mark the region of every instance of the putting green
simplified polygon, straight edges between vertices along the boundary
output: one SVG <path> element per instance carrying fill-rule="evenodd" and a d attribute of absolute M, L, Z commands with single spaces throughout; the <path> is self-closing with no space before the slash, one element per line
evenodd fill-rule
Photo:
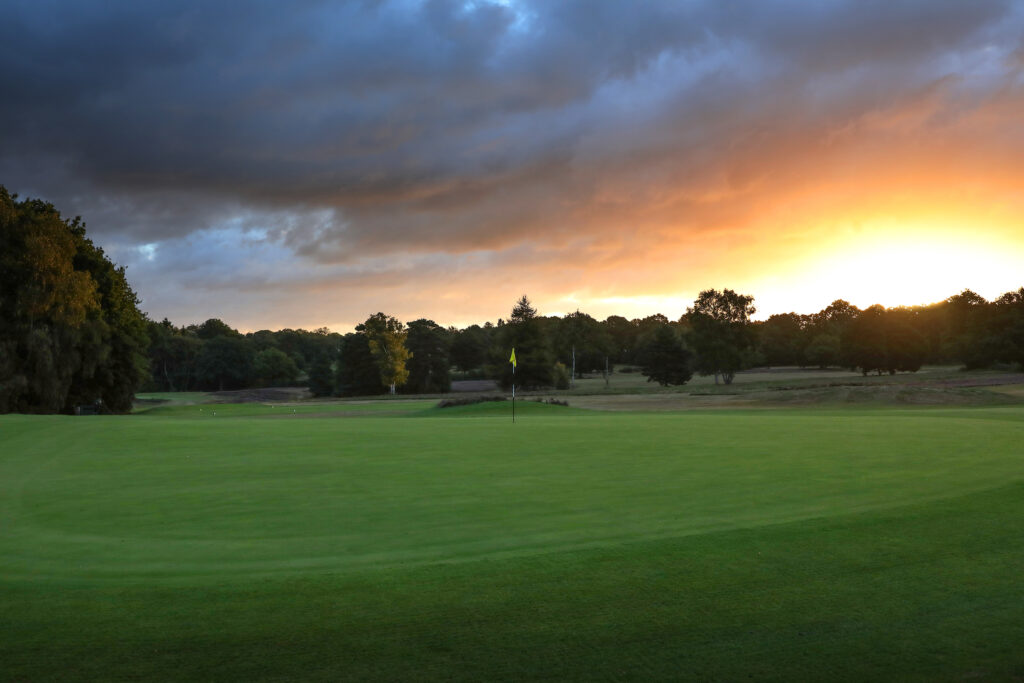
<path fill-rule="evenodd" d="M 4 417 L 5 454 L 0 462 L 3 532 L 0 536 L 0 571 L 9 579 L 184 581 L 345 570 L 363 567 L 528 555 L 766 525 L 904 505 L 994 488 L 1024 477 L 1019 445 L 1024 442 L 1024 425 L 1011 410 L 819 413 L 776 412 L 565 416 L 552 409 L 514 424 L 498 419 L 186 419 L 146 415 L 124 418 Z"/>
<path fill-rule="evenodd" d="M 1020 408 L 602 414 L 534 404 L 512 426 L 502 405 L 433 411 L 416 404 L 382 406 L 370 417 L 345 405 L 283 415 L 257 406 L 219 407 L 216 418 L 187 405 L 118 418 L 0 416 L 0 681 L 169 680 L 778 680 L 1015 680 L 1024 674 L 1024 482 L 1024 412 Z"/>

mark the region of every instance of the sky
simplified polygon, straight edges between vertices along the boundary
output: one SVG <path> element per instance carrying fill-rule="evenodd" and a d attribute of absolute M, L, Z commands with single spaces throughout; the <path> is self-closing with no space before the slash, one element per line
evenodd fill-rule
<path fill-rule="evenodd" d="M 760 318 L 783 311 L 816 312 L 840 297 L 860 306 L 928 304 L 969 288 L 991 299 L 1024 283 L 1024 3 L 993 0 L 652 1 L 538 0 L 294 2 L 3 0 L 0 27 L 0 181 L 9 191 L 52 201 L 64 215 L 84 217 L 90 235 L 126 272 L 150 317 L 187 325 L 215 316 L 242 330 L 328 327 L 344 333 L 375 312 L 459 326 L 507 317 L 517 297 L 527 293 L 541 313 L 679 317 L 702 289 L 727 288 L 754 295 Z"/>

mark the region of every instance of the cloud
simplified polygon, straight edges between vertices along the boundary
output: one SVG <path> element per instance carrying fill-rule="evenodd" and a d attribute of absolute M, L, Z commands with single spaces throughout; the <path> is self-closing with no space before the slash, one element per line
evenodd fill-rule
<path fill-rule="evenodd" d="M 217 303 L 189 293 L 234 291 L 231 302 L 251 326 L 272 326 L 288 315 L 292 325 L 358 319 L 359 311 L 424 305 L 423 315 L 483 314 L 498 304 L 480 292 L 529 274 L 531 286 L 554 302 L 584 291 L 596 300 L 694 292 L 698 278 L 747 278 L 760 253 L 820 248 L 829 231 L 864 214 L 950 201 L 1019 203 L 1022 94 L 1022 8 L 1009 2 L 833 1 L 817 3 L 425 1 L 327 3 L 309 0 L 295 3 L 158 2 L 20 2 L 8 8 L 0 28 L 0 181 L 15 191 L 42 196 L 88 221 L 90 233 L 125 260 L 153 313 L 191 319 L 226 314 Z M 480 305 L 439 306 L 452 297 L 442 287 L 476 292 Z"/>

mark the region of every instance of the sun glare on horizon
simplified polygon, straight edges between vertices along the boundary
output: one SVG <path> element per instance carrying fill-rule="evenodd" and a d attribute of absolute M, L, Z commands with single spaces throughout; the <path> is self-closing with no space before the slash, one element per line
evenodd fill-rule
<path fill-rule="evenodd" d="M 925 305 L 941 301 L 968 288 L 990 300 L 1006 292 L 1020 288 L 1020 264 L 1024 262 L 1021 246 L 1009 242 L 981 241 L 970 242 L 965 234 L 934 236 L 924 239 L 918 234 L 904 232 L 898 236 L 883 233 L 864 239 L 840 242 L 812 256 L 806 269 L 767 288 L 759 299 L 765 312 L 780 312 L 778 304 L 800 313 L 816 312 L 835 299 L 844 299 L 861 309 L 878 303 L 886 307 Z"/>

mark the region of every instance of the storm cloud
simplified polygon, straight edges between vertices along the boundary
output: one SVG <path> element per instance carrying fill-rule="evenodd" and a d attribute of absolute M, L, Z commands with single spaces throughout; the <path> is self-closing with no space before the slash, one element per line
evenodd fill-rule
<path fill-rule="evenodd" d="M 777 264 L 839 227 L 832 216 L 884 214 L 956 200 L 947 213 L 998 200 L 1006 213 L 1021 207 L 1024 97 L 1024 15 L 1019 4 L 998 1 L 666 2 L 264 2 L 48 2 L 7 2 L 0 28 L 0 182 L 13 191 L 48 198 L 67 214 L 84 216 L 93 237 L 126 266 L 150 313 L 186 322 L 217 315 L 244 327 L 348 325 L 377 310 L 457 322 L 497 318 L 523 290 L 555 308 L 729 284 L 729 267 L 774 253 Z"/>

